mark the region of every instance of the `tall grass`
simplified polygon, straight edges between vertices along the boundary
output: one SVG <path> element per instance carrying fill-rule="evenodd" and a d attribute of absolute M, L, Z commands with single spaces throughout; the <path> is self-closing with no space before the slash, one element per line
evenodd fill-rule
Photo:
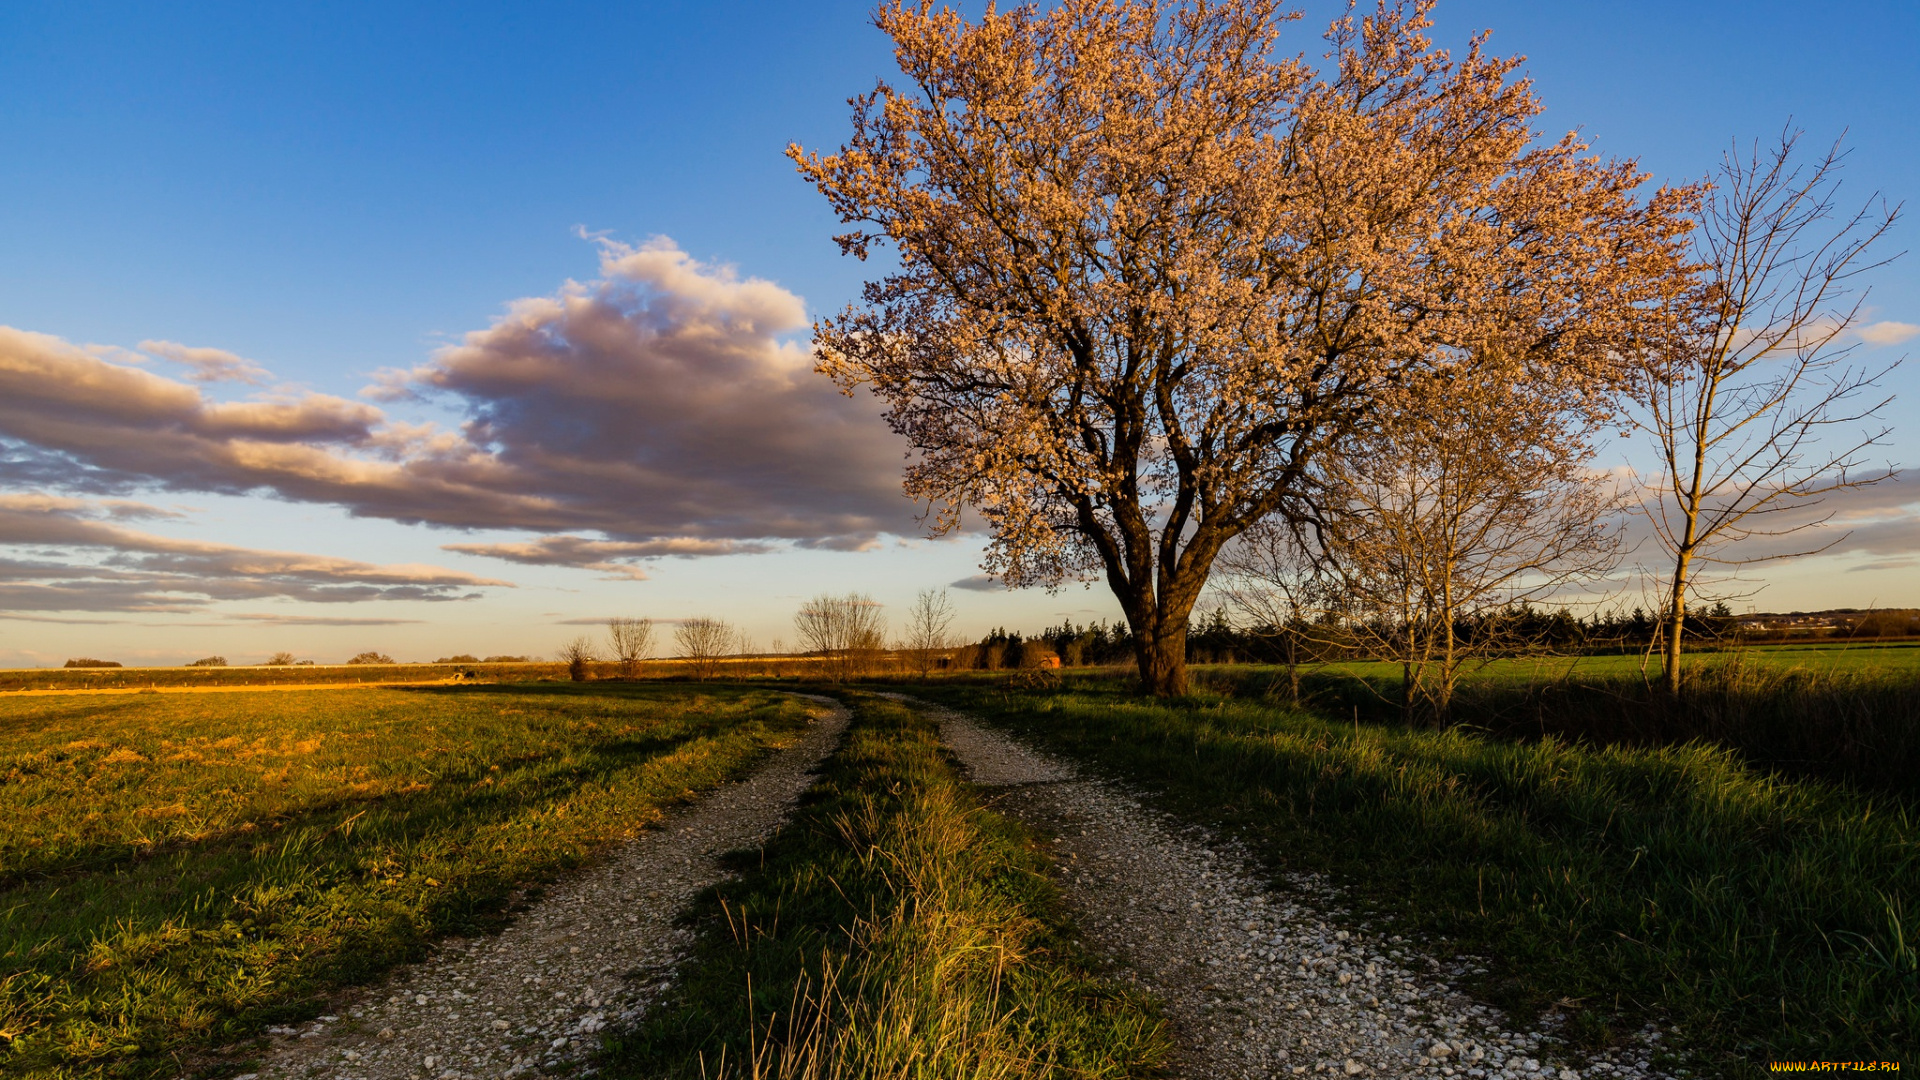
<path fill-rule="evenodd" d="M 575 864 L 661 815 L 662 808 L 738 773 L 803 727 L 803 708 L 781 694 L 665 687 L 576 690 L 559 686 L 27 699 L 0 702 L 0 997 L 0 1074 L 50 1078 L 139 1077 L 177 1074 L 191 1055 L 316 1011 L 330 992 L 420 957 L 432 938 L 496 926 L 518 889 Z"/>
<path fill-rule="evenodd" d="M 986 810 L 945 760 L 932 725 L 896 703 L 861 697 L 846 741 L 796 817 L 764 851 L 740 859 L 744 876 L 717 889 L 704 903 L 702 939 L 678 998 L 660 1007 L 640 1031 L 614 1045 L 604 1063 L 613 1075 L 801 1080 L 1111 1078 L 1156 1075 L 1170 1044 L 1143 997 L 1091 976 L 1060 922 L 1058 902 L 1030 838 L 1014 824 Z"/>
<path fill-rule="evenodd" d="M 1904 665 L 1882 666 L 1829 662 L 1813 666 L 1756 650 L 1696 659 L 1688 667 L 1682 694 L 1675 696 L 1630 665 L 1542 661 L 1514 662 L 1462 682 L 1454 698 L 1453 720 L 1510 740 L 1554 736 L 1569 742 L 1647 747 L 1702 742 L 1729 749 L 1754 766 L 1803 777 L 1815 777 L 1920 797 L 1920 671 Z M 1398 706 L 1398 678 L 1379 666 L 1314 670 L 1303 681 L 1306 699 L 1326 712 L 1390 721 Z M 1215 689 L 1241 695 L 1284 686 L 1270 670 L 1219 668 L 1200 676 Z"/>
<path fill-rule="evenodd" d="M 1913 1059 L 1920 1051 L 1920 981 L 1915 949 L 1920 933 L 1920 829 L 1906 803 L 1821 782 L 1784 780 L 1749 767 L 1730 751 L 1699 745 L 1582 747 L 1548 737 L 1520 743 L 1465 731 L 1401 730 L 1242 700 L 1202 697 L 1171 703 L 1144 701 L 1113 685 L 1084 684 L 1051 696 L 949 683 L 922 691 L 986 715 L 1158 790 L 1174 810 L 1212 821 L 1242 836 L 1275 867 L 1329 872 L 1351 886 L 1351 900 L 1408 931 L 1447 936 L 1465 950 L 1492 958 L 1478 990 L 1524 1016 L 1557 1010 L 1577 1039 L 1604 1044 L 1652 1017 L 1676 1024 L 1681 1039 L 1732 1073 L 1762 1057 Z"/>

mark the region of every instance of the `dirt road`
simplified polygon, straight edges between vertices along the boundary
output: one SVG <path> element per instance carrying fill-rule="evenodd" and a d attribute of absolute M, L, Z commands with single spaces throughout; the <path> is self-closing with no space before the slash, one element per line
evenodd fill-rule
<path fill-rule="evenodd" d="M 837 745 L 850 714 L 832 699 L 808 697 L 819 707 L 803 740 L 780 753 L 746 780 L 722 787 L 592 868 L 554 886 L 508 929 L 494 937 L 444 942 L 430 959 L 361 994 L 360 1003 L 300 1028 L 278 1028 L 255 1077 L 345 1080 L 475 1080 L 563 1070 L 599 1042 L 597 1033 L 609 1025 L 632 1025 L 670 983 L 691 936 L 675 919 L 700 891 L 721 879 L 720 854 L 762 844 L 788 815 L 821 760 Z"/>
<path fill-rule="evenodd" d="M 940 721 L 942 737 L 977 784 L 1000 789 L 995 807 L 1051 835 L 1064 897 L 1090 945 L 1131 968 L 1132 977 L 1166 1007 L 1181 1047 L 1177 1067 L 1188 1080 L 1219 1080 L 1327 1073 L 1344 1076 L 1588 1080 L 1661 1076 L 1648 1062 L 1659 1033 L 1643 1031 L 1631 1051 L 1581 1058 L 1557 1042 L 1550 1031 L 1512 1027 L 1498 1011 L 1465 995 L 1448 981 L 1472 962 L 1466 958 L 1428 955 L 1401 937 L 1375 935 L 1341 910 L 1337 891 L 1310 877 L 1295 877 L 1284 890 L 1267 886 L 1244 849 L 1148 808 L 1140 795 L 1081 771 L 959 713 L 901 697 Z"/>

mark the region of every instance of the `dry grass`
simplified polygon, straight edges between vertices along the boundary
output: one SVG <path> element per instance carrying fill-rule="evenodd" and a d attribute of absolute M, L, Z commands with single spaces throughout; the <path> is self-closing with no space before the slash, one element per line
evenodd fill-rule
<path fill-rule="evenodd" d="M 517 890 L 583 860 L 659 816 L 663 808 L 740 772 L 804 728 L 803 707 L 782 694 L 673 687 L 530 687 L 15 699 L 0 708 L 0 950 L 0 1073 L 45 1078 L 138 1077 L 175 1073 L 196 1053 L 320 1011 L 329 994 L 420 956 L 432 938 L 497 926 Z"/>

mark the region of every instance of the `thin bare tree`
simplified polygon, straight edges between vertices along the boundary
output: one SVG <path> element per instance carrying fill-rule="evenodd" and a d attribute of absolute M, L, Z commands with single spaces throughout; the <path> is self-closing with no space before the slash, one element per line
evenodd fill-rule
<path fill-rule="evenodd" d="M 1456 378 L 1417 383 L 1391 425 L 1352 439 L 1342 452 L 1322 459 L 1320 511 L 1311 531 L 1283 522 L 1263 523 L 1234 556 L 1237 572 L 1227 596 L 1241 607 L 1311 626 L 1321 616 L 1337 612 L 1346 636 L 1402 667 L 1401 714 L 1410 722 L 1423 713 L 1445 724 L 1460 676 L 1467 665 L 1523 647 L 1504 614 L 1516 605 L 1553 600 L 1571 587 L 1603 577 L 1619 560 L 1618 498 L 1612 480 L 1588 468 L 1594 431 L 1610 415 L 1603 403 L 1551 383 L 1536 384 L 1492 356 Z"/>
<path fill-rule="evenodd" d="M 945 652 L 954 646 L 952 628 L 956 613 L 948 591 L 928 589 L 920 591 L 909 611 L 901 649 L 922 678 L 927 678 Z"/>
<path fill-rule="evenodd" d="M 1821 552 L 1845 537 L 1821 532 L 1803 544 L 1784 539 L 1828 520 L 1808 513 L 1826 495 L 1888 479 L 1892 466 L 1866 471 L 1867 453 L 1891 432 L 1879 417 L 1891 399 L 1875 389 L 1892 364 L 1875 367 L 1852 362 L 1867 290 L 1856 288 L 1856 278 L 1892 259 L 1869 255 L 1902 212 L 1876 194 L 1850 214 L 1837 208 L 1843 152 L 1838 143 L 1809 163 L 1795 161 L 1800 134 L 1789 130 L 1773 148 L 1731 149 L 1722 159 L 1691 236 L 1698 277 L 1683 332 L 1668 351 L 1648 353 L 1643 406 L 1636 420 L 1657 446 L 1662 472 L 1645 483 L 1642 507 L 1669 561 L 1663 591 L 1663 680 L 1670 692 L 1679 691 L 1688 601 L 1701 590 L 1703 566 L 1734 567 Z M 1755 538 L 1785 545 L 1786 550 L 1731 550 Z"/>
<path fill-rule="evenodd" d="M 1348 606 L 1350 626 L 1403 668 L 1402 717 L 1411 723 L 1422 709 L 1443 725 L 1449 720 L 1454 691 L 1466 666 L 1531 645 L 1513 637 L 1504 614 L 1517 605 L 1554 601 L 1572 588 L 1599 580 L 1620 560 L 1619 502 L 1613 480 L 1588 468 L 1583 433 L 1591 421 L 1546 402 L 1526 401 L 1513 385 L 1492 380 L 1480 386 L 1451 386 L 1417 421 L 1330 460 L 1331 506 L 1321 536 Z"/>
<path fill-rule="evenodd" d="M 1264 637 L 1277 649 L 1285 668 L 1290 702 L 1300 702 L 1301 663 L 1343 640 L 1338 620 L 1343 607 L 1337 578 L 1304 532 L 1306 523 L 1275 518 L 1254 525 L 1223 550 L 1214 587 L 1235 615 L 1234 621 L 1251 633 Z"/>
<path fill-rule="evenodd" d="M 886 624 L 879 605 L 865 594 L 849 593 L 842 596 L 823 594 L 810 600 L 795 615 L 795 629 L 802 651 L 821 658 L 821 671 L 831 681 L 838 682 L 856 677 L 873 666 L 885 648 Z"/>
<path fill-rule="evenodd" d="M 867 285 L 861 304 L 815 326 L 816 360 L 842 387 L 866 386 L 889 403 L 888 419 L 917 452 L 905 486 L 934 508 L 933 532 L 955 528 L 966 506 L 993 529 L 986 569 L 1014 586 L 1103 577 L 1126 615 L 1143 686 L 1161 696 L 1186 692 L 1186 629 L 1219 552 L 1236 534 L 1272 514 L 1295 512 L 1314 462 L 1389 408 L 1407 375 L 1472 360 L 1474 346 L 1497 340 L 1546 378 L 1611 392 L 1626 361 L 1622 344 L 1667 296 L 1677 257 L 1684 193 L 1640 199 L 1633 165 L 1596 159 L 1576 136 L 1540 140 L 1532 122 L 1542 109 L 1514 60 L 1436 47 L 1424 33 L 1432 0 L 1387 0 L 1368 18 L 1341 17 L 1328 30 L 1331 61 L 1321 73 L 1281 52 L 1282 0 L 1079 0 L 991 9 L 971 24 L 951 8 L 899 1 L 879 5 L 875 22 L 892 39 L 905 82 L 857 99 L 851 141 L 827 156 L 788 151 L 851 230 L 838 242 L 859 258 L 888 247 L 898 270 Z"/>
<path fill-rule="evenodd" d="M 676 627 L 675 636 L 680 658 L 694 678 L 704 681 L 717 675 L 724 658 L 735 643 L 735 634 L 730 624 L 714 618 L 701 617 L 684 620 Z"/>
<path fill-rule="evenodd" d="M 608 620 L 608 636 L 613 658 L 620 663 L 622 677 L 633 678 L 638 676 L 641 664 L 651 653 L 653 638 L 653 625 L 651 619 L 615 617 Z"/>

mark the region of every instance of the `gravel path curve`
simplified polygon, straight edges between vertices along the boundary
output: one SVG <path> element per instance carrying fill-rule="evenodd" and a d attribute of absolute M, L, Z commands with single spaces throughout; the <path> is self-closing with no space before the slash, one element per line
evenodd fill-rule
<path fill-rule="evenodd" d="M 1093 778 L 961 713 L 892 694 L 939 721 L 943 738 L 975 783 L 1004 788 L 996 807 L 1052 835 L 1063 895 L 1090 947 L 1130 967 L 1130 976 L 1164 1004 L 1181 1048 L 1176 1070 L 1194 1080 L 1217 1080 L 1325 1073 L 1347 1076 L 1608 1080 L 1660 1076 L 1648 1060 L 1661 1035 L 1652 1029 L 1640 1033 L 1630 1048 L 1579 1060 L 1545 1030 L 1509 1030 L 1498 1012 L 1451 987 L 1448 977 L 1468 973 L 1470 959 L 1431 957 L 1398 936 L 1379 938 L 1343 915 L 1336 892 L 1315 877 L 1294 876 L 1283 893 L 1266 888 L 1245 849 L 1144 807 L 1142 798 L 1118 785 Z"/>
<path fill-rule="evenodd" d="M 724 877 L 717 856 L 762 843 L 784 819 L 844 730 L 850 713 L 833 699 L 803 695 L 820 707 L 804 737 L 743 781 L 723 786 L 592 867 L 547 889 L 543 898 L 497 937 L 442 943 L 425 962 L 402 970 L 341 1015 L 324 1017 L 302 1028 L 275 1028 L 259 1072 L 236 1078 L 336 1080 L 491 1080 L 566 1070 L 595 1045 L 602 1027 L 631 1025 L 671 982 L 692 937 L 675 919 L 699 891 Z"/>

